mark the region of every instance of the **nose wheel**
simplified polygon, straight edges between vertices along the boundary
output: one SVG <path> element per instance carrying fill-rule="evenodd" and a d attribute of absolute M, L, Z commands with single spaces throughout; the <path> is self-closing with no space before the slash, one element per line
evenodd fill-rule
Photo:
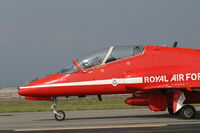
<path fill-rule="evenodd" d="M 61 121 L 65 120 L 65 112 L 61 110 L 57 111 L 55 114 L 55 118 L 57 121 Z"/>
<path fill-rule="evenodd" d="M 51 109 L 53 112 L 55 116 L 55 118 L 57 121 L 61 121 L 65 120 L 66 116 L 64 111 L 61 110 L 57 111 L 56 112 L 57 100 L 55 96 L 52 101 Z"/>

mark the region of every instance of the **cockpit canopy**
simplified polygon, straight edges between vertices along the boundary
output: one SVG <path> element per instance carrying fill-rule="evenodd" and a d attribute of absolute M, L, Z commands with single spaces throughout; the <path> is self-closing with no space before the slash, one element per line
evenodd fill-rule
<path fill-rule="evenodd" d="M 136 46 L 116 46 L 108 48 L 101 49 L 97 51 L 92 52 L 86 55 L 81 57 L 76 60 L 82 69 L 86 69 L 97 66 L 106 64 L 107 63 L 123 59 L 129 57 L 138 55 L 143 53 L 145 46 L 138 45 Z M 71 65 L 69 68 L 61 70 L 59 73 L 63 74 L 64 73 L 69 73 L 78 72 L 78 71 L 75 65 Z"/>
<path fill-rule="evenodd" d="M 143 53 L 144 47 L 145 46 L 114 46 L 116 47 L 105 48 L 91 53 L 78 59 L 77 61 L 82 69 L 87 69 L 96 66 L 105 64 L 110 62 L 115 61 L 126 58 L 128 57 L 137 55 Z"/>

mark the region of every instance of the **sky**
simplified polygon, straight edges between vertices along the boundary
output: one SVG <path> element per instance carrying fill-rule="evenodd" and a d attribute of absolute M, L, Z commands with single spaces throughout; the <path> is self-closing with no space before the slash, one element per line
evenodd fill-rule
<path fill-rule="evenodd" d="M 200 1 L 198 0 L 0 0 L 0 87 L 18 87 L 36 78 L 40 78 L 52 73 L 54 73 L 70 64 L 72 60 L 84 54 L 97 49 L 107 47 L 114 45 L 166 45 L 171 46 L 174 41 L 179 41 L 179 47 L 200 49 L 200 7 L 199 9 Z"/>

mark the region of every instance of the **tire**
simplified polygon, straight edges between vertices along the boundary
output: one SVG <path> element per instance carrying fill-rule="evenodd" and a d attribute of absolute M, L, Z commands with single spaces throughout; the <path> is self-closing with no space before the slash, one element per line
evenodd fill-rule
<path fill-rule="evenodd" d="M 180 111 L 180 114 L 181 118 L 186 119 L 191 119 L 195 118 L 196 114 L 196 111 L 194 107 L 190 105 L 186 105 L 182 107 Z"/>
<path fill-rule="evenodd" d="M 60 115 L 55 114 L 55 118 L 57 121 L 61 121 L 65 120 L 65 112 L 61 110 L 56 112 Z"/>

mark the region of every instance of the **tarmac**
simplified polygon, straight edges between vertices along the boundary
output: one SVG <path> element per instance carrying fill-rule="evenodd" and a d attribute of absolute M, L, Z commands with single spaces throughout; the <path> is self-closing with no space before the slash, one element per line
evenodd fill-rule
<path fill-rule="evenodd" d="M 36 112 L 14 113 L 0 113 L 0 133 L 9 133 L 20 132 L 30 133 L 34 132 L 39 133 L 39 132 L 46 133 L 62 133 L 66 132 L 75 133 L 94 133 L 92 132 L 99 133 L 120 133 L 124 132 L 128 133 L 137 132 L 181 132 L 200 132 L 200 112 L 200 108 L 197 108 L 197 114 L 196 119 L 187 120 L 181 119 L 176 116 L 172 116 L 165 112 L 153 112 L 147 109 L 125 109 L 103 110 L 93 110 L 71 111 L 67 111 L 66 114 L 67 118 L 63 121 L 56 121 L 52 112 Z"/>

